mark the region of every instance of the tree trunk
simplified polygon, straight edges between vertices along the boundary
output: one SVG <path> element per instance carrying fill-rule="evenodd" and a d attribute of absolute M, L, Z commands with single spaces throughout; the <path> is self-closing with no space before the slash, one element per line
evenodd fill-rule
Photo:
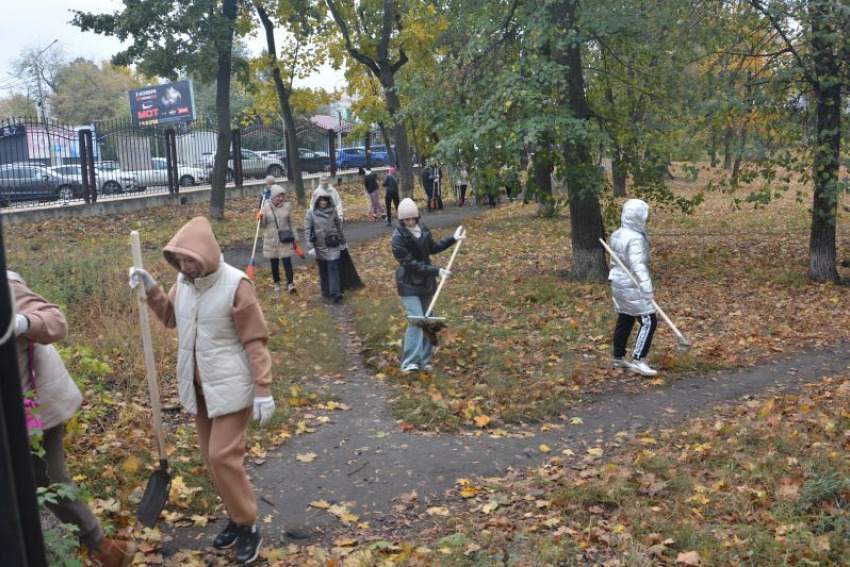
<path fill-rule="evenodd" d="M 724 170 L 729 170 L 732 164 L 733 142 L 733 130 L 731 127 L 727 127 L 724 131 L 723 140 L 723 148 L 724 152 L 723 167 Z"/>
<path fill-rule="evenodd" d="M 295 185 L 296 195 L 299 204 L 304 205 L 306 198 L 300 161 L 299 145 L 297 140 L 296 127 L 289 99 L 289 93 L 281 77 L 281 73 L 277 63 L 276 49 L 273 24 L 264 8 L 259 4 L 254 4 L 264 27 L 267 43 L 267 49 L 270 57 L 272 74 L 286 131 L 287 158 L 291 168 L 292 176 L 290 180 Z"/>
<path fill-rule="evenodd" d="M 385 123 L 379 121 L 378 125 L 381 132 L 382 138 L 387 149 L 388 156 L 390 164 L 391 165 L 397 168 L 398 167 L 398 163 L 395 150 L 393 149 L 390 138 L 388 129 Z"/>
<path fill-rule="evenodd" d="M 396 157 L 398 161 L 398 168 L 401 198 L 413 198 L 414 180 L 411 156 L 406 126 L 404 120 L 398 113 L 401 107 L 394 83 L 394 77 L 389 68 L 385 67 L 381 71 L 381 83 L 385 94 L 388 111 L 393 121 L 395 140 Z"/>
<path fill-rule="evenodd" d="M 613 197 L 626 197 L 627 195 L 626 187 L 627 177 L 624 161 L 624 156 L 622 150 L 616 149 L 612 157 L 612 171 L 613 193 Z"/>
<path fill-rule="evenodd" d="M 570 203 L 572 257 L 571 279 L 582 281 L 606 281 L 607 269 L 604 250 L 599 242 L 604 236 L 604 228 L 599 200 L 600 174 L 592 158 L 589 132 L 575 132 L 564 145 L 565 175 Z M 581 55 L 581 45 L 577 39 L 568 41 L 560 37 L 551 50 L 556 61 L 567 68 L 567 83 L 568 91 L 566 106 L 573 118 L 584 121 L 589 131 L 590 127 L 591 113 L 586 96 Z M 578 0 L 558 0 L 552 4 L 553 22 L 557 22 L 568 30 L 575 32 L 577 18 Z"/>
<path fill-rule="evenodd" d="M 838 182 L 841 139 L 841 86 L 838 59 L 828 33 L 830 16 L 823 4 L 812 2 L 808 5 L 812 22 L 812 54 L 814 61 L 817 84 L 813 84 L 816 108 L 816 130 L 817 142 L 814 153 L 813 174 L 815 189 L 814 193 L 811 230 L 809 248 L 809 278 L 816 282 L 835 282 L 839 280 L 836 262 L 836 220 L 840 186 Z"/>
<path fill-rule="evenodd" d="M 732 183 L 737 184 L 748 135 L 748 130 L 742 126 L 738 137 L 739 141 L 737 145 L 732 171 Z"/>
<path fill-rule="evenodd" d="M 233 32 L 237 13 L 237 0 L 223 0 L 223 10 L 224 24 L 228 27 L 216 43 L 217 58 L 216 87 L 217 143 L 211 182 L 209 217 L 213 219 L 224 219 L 226 177 L 231 146 L 230 101 Z M 240 155 L 233 158 L 240 159 Z"/>
<path fill-rule="evenodd" d="M 712 127 L 710 136 L 710 145 L 709 149 L 710 165 L 711 168 L 716 168 L 717 166 L 718 135 L 716 127 Z"/>
<path fill-rule="evenodd" d="M 548 161 L 538 157 L 539 151 L 533 163 L 533 175 L 536 188 L 536 198 L 538 205 L 538 215 L 545 218 L 554 218 L 556 210 L 554 204 L 553 198 L 552 177 L 553 167 Z"/>

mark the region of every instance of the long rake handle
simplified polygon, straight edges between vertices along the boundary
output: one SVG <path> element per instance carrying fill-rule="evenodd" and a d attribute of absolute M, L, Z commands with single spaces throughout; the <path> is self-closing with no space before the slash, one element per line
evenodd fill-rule
<path fill-rule="evenodd" d="M 652 303 L 653 306 L 664 321 L 671 329 L 677 337 L 679 341 L 682 345 L 688 346 L 691 344 L 687 339 L 679 330 L 653 298 Z M 615 262 L 629 277 L 634 284 L 639 289 L 640 286 L 636 278 L 621 260 L 618 256 L 607 244 L 604 240 L 600 238 L 600 242 Z"/>
<path fill-rule="evenodd" d="M 442 277 L 435 294 L 430 303 L 426 313 L 425 312 L 424 318 L 428 318 L 430 315 L 435 305 L 441 291 L 447 279 L 448 278 Z M 458 240 L 451 256 L 450 260 L 445 269 L 449 272 L 457 255 L 463 240 Z M 465 228 L 461 234 L 466 234 Z"/>
<path fill-rule="evenodd" d="M 163 432 L 162 421 L 160 393 L 148 313 L 147 296 L 144 284 L 140 284 L 137 289 L 137 299 L 139 310 L 139 317 L 141 330 L 148 387 L 151 400 L 154 430 L 157 438 L 159 457 L 161 462 L 166 461 L 166 450 Z M 143 268 L 142 254 L 139 231 L 131 231 L 131 247 L 134 268 Z"/>
<path fill-rule="evenodd" d="M 254 260 L 255 256 L 259 233 L 260 227 L 262 221 L 262 217 L 257 220 L 257 225 L 255 234 L 255 238 L 253 243 L 252 254 L 251 259 Z M 266 200 L 263 196 L 259 210 L 262 214 L 263 207 Z"/>

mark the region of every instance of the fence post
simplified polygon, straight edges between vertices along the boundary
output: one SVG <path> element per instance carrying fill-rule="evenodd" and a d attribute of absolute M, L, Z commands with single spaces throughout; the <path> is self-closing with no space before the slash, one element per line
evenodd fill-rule
<path fill-rule="evenodd" d="M 165 152 L 169 194 L 177 194 L 179 191 L 179 174 L 177 164 L 176 137 L 176 133 L 173 128 L 169 128 L 164 131 L 165 137 Z"/>
<path fill-rule="evenodd" d="M 336 154 L 337 153 L 336 146 L 335 133 L 333 129 L 329 129 L 327 132 L 328 138 L 329 155 L 330 163 L 330 173 L 331 177 L 335 177 L 337 174 L 337 168 L 336 163 L 337 159 Z"/>
<path fill-rule="evenodd" d="M 96 203 L 98 194 L 97 187 L 96 171 L 94 163 L 94 145 L 92 131 L 89 129 L 81 129 L 78 134 L 79 144 L 79 151 L 82 176 L 83 194 L 85 203 Z"/>
<path fill-rule="evenodd" d="M 365 138 L 365 169 L 371 169 L 371 162 L 372 164 L 371 157 L 372 152 L 371 149 L 371 132 L 367 132 Z"/>
<path fill-rule="evenodd" d="M 241 152 L 241 130 L 237 128 L 232 130 L 232 148 L 233 160 L 234 182 L 237 187 L 241 187 L 243 184 L 242 157 Z"/>

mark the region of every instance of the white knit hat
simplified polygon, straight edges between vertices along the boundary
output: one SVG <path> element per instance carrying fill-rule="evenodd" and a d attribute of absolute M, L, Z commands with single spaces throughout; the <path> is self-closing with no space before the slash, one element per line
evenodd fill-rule
<path fill-rule="evenodd" d="M 405 198 L 399 203 L 397 210 L 397 216 L 399 220 L 414 218 L 419 218 L 420 216 L 418 208 L 415 202 L 410 198 Z"/>

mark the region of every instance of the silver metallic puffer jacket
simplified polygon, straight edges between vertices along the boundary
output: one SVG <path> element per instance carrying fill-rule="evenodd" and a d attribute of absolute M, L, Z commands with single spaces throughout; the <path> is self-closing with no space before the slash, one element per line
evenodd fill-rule
<path fill-rule="evenodd" d="M 650 248 L 646 233 L 646 225 L 649 209 L 646 202 L 636 199 L 630 199 L 624 203 L 621 218 L 621 227 L 612 234 L 610 245 L 612 249 L 635 277 L 640 285 L 636 287 L 627 274 L 612 259 L 609 275 L 612 287 L 613 300 L 617 312 L 635 316 L 656 312 L 652 304 L 653 287 L 649 272 L 649 256 Z"/>

